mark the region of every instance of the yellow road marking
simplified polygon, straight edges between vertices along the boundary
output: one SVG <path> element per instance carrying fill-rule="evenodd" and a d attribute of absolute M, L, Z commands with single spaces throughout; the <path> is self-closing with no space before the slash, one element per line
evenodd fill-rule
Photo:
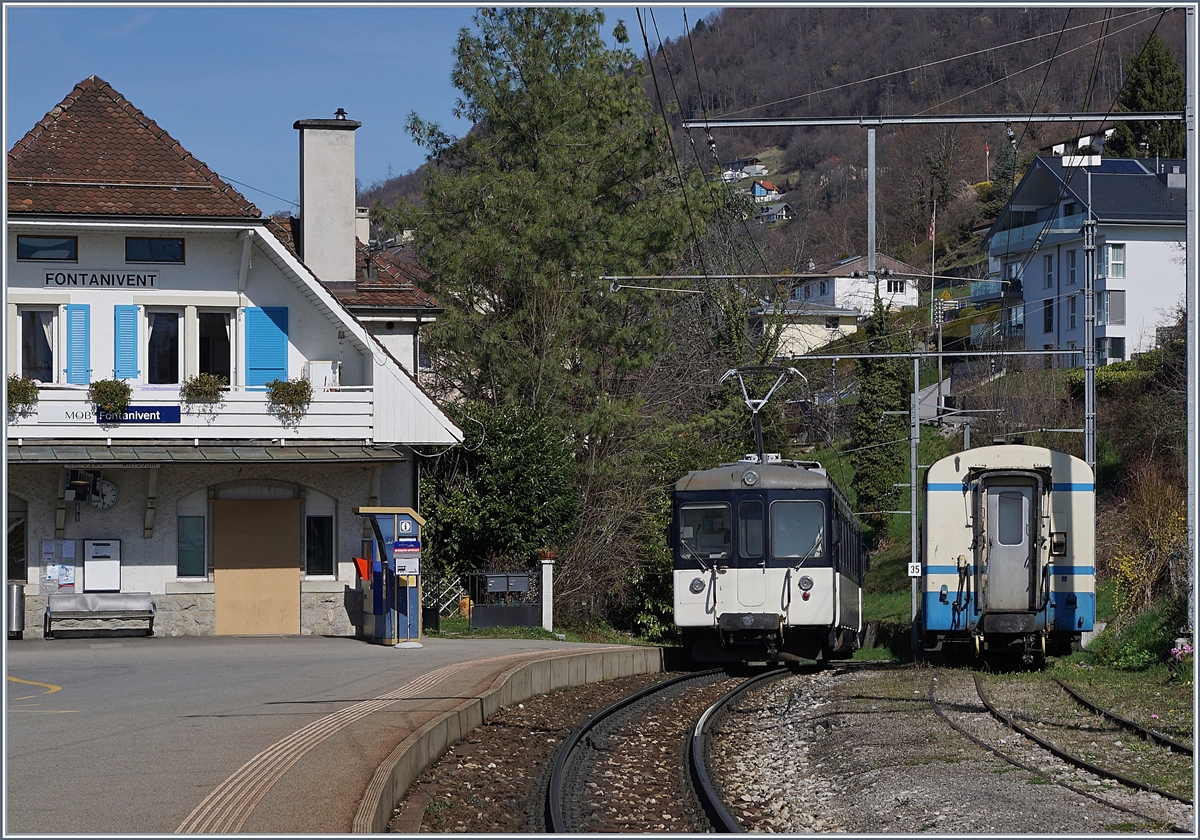
<path fill-rule="evenodd" d="M 30 685 L 42 687 L 48 689 L 41 694 L 47 694 L 62 690 L 62 686 L 37 682 L 33 681 L 24 680 L 8 675 L 7 680 L 26 685 Z M 18 698 L 22 700 L 27 698 Z M 38 695 L 30 695 L 34 696 Z"/>

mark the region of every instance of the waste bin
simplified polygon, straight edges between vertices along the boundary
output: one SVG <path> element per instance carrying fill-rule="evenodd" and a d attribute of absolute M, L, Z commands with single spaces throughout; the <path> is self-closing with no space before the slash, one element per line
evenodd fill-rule
<path fill-rule="evenodd" d="M 10 583 L 7 586 L 7 601 L 6 610 L 8 639 L 21 639 L 25 624 L 25 609 L 24 584 Z"/>

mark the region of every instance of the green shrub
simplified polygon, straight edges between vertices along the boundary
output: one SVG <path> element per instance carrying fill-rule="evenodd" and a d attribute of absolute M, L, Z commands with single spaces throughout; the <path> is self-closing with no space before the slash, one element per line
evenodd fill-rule
<path fill-rule="evenodd" d="M 7 386 L 7 410 L 10 415 L 24 413 L 37 405 L 39 396 L 38 386 L 33 379 L 12 374 L 8 377 Z"/>
<path fill-rule="evenodd" d="M 207 373 L 201 373 L 185 379 L 180 388 L 180 400 L 191 403 L 209 403 L 220 404 L 224 402 L 224 392 L 229 383 L 226 377 Z"/>
<path fill-rule="evenodd" d="M 1111 624 L 1089 647 L 1089 651 L 1095 655 L 1101 663 L 1116 669 L 1138 671 L 1167 661 L 1185 611 L 1180 603 L 1162 605 L 1146 610 L 1129 620 Z"/>
<path fill-rule="evenodd" d="M 132 387 L 123 380 L 116 379 L 96 380 L 88 385 L 87 398 L 100 409 L 111 414 L 121 414 L 127 407 L 132 394 Z"/>
<path fill-rule="evenodd" d="M 312 384 L 306 379 L 284 380 L 275 379 L 266 384 L 269 406 L 269 410 L 276 415 L 285 423 L 297 423 L 306 415 L 313 395 Z"/>

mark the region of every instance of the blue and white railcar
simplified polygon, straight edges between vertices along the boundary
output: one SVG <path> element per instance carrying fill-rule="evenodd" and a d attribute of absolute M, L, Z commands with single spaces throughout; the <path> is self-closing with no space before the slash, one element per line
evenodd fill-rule
<path fill-rule="evenodd" d="M 862 625 L 862 582 L 867 566 L 859 524 L 846 499 L 819 463 L 794 461 L 763 463 L 753 455 L 744 460 L 712 469 L 691 472 L 675 484 L 670 538 L 674 556 L 674 616 L 690 656 L 696 661 L 797 661 L 849 656 L 857 645 Z"/>
<path fill-rule="evenodd" d="M 938 460 L 926 472 L 921 622 L 926 650 L 939 650 L 945 642 L 973 645 L 975 652 L 1010 651 L 1022 654 L 1027 661 L 1039 654 L 1068 652 L 1084 632 L 1092 630 L 1095 615 L 1094 474 L 1083 460 L 1061 452 L 1025 445 L 995 445 L 966 450 Z"/>

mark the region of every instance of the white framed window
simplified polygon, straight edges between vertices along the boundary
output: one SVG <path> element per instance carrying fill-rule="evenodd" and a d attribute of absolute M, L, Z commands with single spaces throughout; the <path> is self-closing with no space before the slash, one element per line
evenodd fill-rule
<path fill-rule="evenodd" d="M 827 281 L 820 281 L 819 292 L 820 295 L 823 296 L 827 295 L 828 291 L 828 285 Z"/>
<path fill-rule="evenodd" d="M 181 352 L 184 321 L 182 309 L 146 307 L 146 362 L 143 368 L 146 384 L 177 384 L 181 382 L 183 359 Z"/>
<path fill-rule="evenodd" d="M 1125 244 L 1109 244 L 1107 247 L 1108 258 L 1107 277 L 1120 279 L 1126 277 L 1125 268 Z"/>
<path fill-rule="evenodd" d="M 1076 249 L 1067 251 L 1067 284 L 1072 285 L 1076 284 L 1078 279 L 1077 262 L 1077 255 L 1078 253 Z"/>
<path fill-rule="evenodd" d="M 305 575 L 309 577 L 333 577 L 336 573 L 336 500 L 332 497 L 307 487 L 304 492 L 305 532 Z"/>
<path fill-rule="evenodd" d="M 28 571 L 27 562 L 28 528 L 28 502 L 10 492 L 7 497 L 8 504 L 7 517 L 7 582 L 26 583 Z"/>
<path fill-rule="evenodd" d="M 1043 255 L 1044 277 L 1044 289 L 1052 289 L 1054 286 L 1054 255 Z"/>
<path fill-rule="evenodd" d="M 178 499 L 176 504 L 177 524 L 177 578 L 203 578 L 207 576 L 209 543 L 207 531 L 208 493 L 206 487 Z"/>
<path fill-rule="evenodd" d="M 906 280 L 888 279 L 886 287 L 888 294 L 905 294 Z"/>
<path fill-rule="evenodd" d="M 1077 309 L 1078 295 L 1073 295 L 1067 299 L 1068 307 L 1068 330 L 1074 330 L 1077 328 Z"/>
<path fill-rule="evenodd" d="M 198 369 L 195 373 L 205 373 L 224 377 L 228 383 L 233 384 L 234 337 L 235 313 L 233 309 L 200 309 L 197 314 Z"/>
<path fill-rule="evenodd" d="M 57 308 L 18 308 L 19 322 L 20 369 L 22 377 L 38 380 L 44 383 L 56 382 Z"/>

